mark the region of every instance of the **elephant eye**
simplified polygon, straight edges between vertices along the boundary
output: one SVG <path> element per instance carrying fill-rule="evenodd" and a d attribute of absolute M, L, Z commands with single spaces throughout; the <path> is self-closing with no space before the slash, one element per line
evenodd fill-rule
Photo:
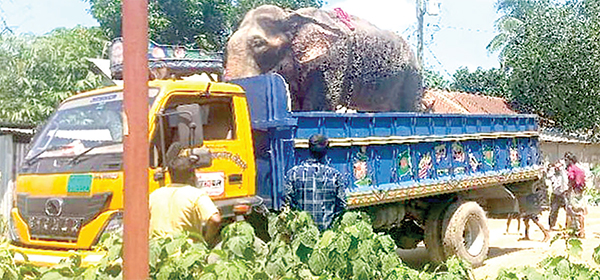
<path fill-rule="evenodd" d="M 256 50 L 260 49 L 266 46 L 267 45 L 267 41 L 264 39 L 260 37 L 255 37 L 251 39 L 250 43 L 251 47 L 255 49 Z"/>

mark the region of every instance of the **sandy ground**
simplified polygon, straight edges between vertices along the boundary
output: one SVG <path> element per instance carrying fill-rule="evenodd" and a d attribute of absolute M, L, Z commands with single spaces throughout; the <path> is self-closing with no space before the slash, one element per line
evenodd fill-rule
<path fill-rule="evenodd" d="M 566 255 L 564 240 L 558 240 L 551 245 L 550 242 L 542 243 L 543 235 L 534 223 L 530 223 L 530 235 L 531 241 L 525 241 L 519 240 L 522 236 L 524 232 L 524 227 L 521 223 L 521 235 L 517 230 L 517 223 L 513 219 L 508 235 L 506 232 L 506 219 L 488 219 L 488 225 L 490 232 L 490 248 L 488 258 L 481 267 L 475 268 L 474 273 L 476 279 L 495 279 L 500 268 L 504 267 L 535 266 L 542 260 L 548 256 L 555 255 Z M 588 263 L 591 266 L 597 266 L 592 259 L 592 253 L 594 248 L 600 245 L 600 207 L 588 207 L 589 213 L 586 218 L 586 238 L 582 240 L 584 250 L 580 261 Z M 429 260 L 425 246 L 421 243 L 417 249 L 411 250 L 398 250 L 398 253 L 403 260 L 413 268 L 422 268 Z M 548 225 L 548 211 L 544 211 L 540 219 L 541 222 L 547 229 Z M 564 226 L 564 220 L 565 216 L 563 210 L 559 214 L 558 224 Z M 550 232 L 552 236 L 558 233 Z"/>

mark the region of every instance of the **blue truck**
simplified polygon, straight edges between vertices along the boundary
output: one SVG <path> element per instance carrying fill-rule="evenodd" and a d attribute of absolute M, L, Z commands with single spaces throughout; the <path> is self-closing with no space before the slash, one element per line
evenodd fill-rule
<path fill-rule="evenodd" d="M 373 228 L 390 233 L 401 248 L 414 248 L 423 240 L 432 260 L 440 262 L 453 254 L 479 266 L 487 256 L 489 245 L 489 233 L 485 214 L 502 214 L 518 212 L 518 199 L 535 192 L 540 185 L 536 183 L 541 175 L 541 159 L 538 138 L 538 121 L 536 115 L 465 115 L 459 114 L 377 113 L 291 112 L 288 93 L 284 79 L 274 74 L 233 81 L 245 89 L 251 118 L 256 166 L 256 194 L 269 209 L 278 210 L 282 207 L 285 172 L 308 157 L 308 138 L 315 133 L 326 135 L 330 140 L 329 160 L 331 165 L 348 177 L 350 184 L 347 189 L 348 208 L 368 212 L 373 219 Z"/>

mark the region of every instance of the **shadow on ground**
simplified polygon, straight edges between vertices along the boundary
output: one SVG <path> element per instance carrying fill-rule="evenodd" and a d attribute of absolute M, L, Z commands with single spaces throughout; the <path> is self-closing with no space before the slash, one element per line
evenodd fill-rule
<path fill-rule="evenodd" d="M 419 270 L 424 269 L 425 265 L 429 264 L 429 269 L 435 269 L 437 266 L 437 264 L 431 263 L 427 250 L 423 244 L 419 244 L 416 249 L 408 250 L 398 249 L 397 252 L 400 257 L 405 264 L 414 269 L 418 269 Z M 487 259 L 491 259 L 515 252 L 530 249 L 528 248 L 510 248 L 490 247 Z"/>
<path fill-rule="evenodd" d="M 490 259 L 504 255 L 523 250 L 531 249 L 529 248 L 504 248 L 494 247 L 490 247 L 487 259 L 489 260 Z"/>

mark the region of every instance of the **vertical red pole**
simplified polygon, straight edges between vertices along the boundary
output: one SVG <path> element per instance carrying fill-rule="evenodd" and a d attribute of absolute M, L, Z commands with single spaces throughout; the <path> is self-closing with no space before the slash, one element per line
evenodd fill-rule
<path fill-rule="evenodd" d="M 123 26 L 122 24 L 124 47 L 123 77 L 124 81 L 124 109 L 126 117 L 124 147 L 124 279 L 130 280 L 147 279 L 149 265 L 148 258 L 149 244 L 148 239 L 149 235 L 148 178 L 149 149 L 148 136 L 148 68 L 147 57 L 148 41 L 147 0 L 123 0 Z"/>

